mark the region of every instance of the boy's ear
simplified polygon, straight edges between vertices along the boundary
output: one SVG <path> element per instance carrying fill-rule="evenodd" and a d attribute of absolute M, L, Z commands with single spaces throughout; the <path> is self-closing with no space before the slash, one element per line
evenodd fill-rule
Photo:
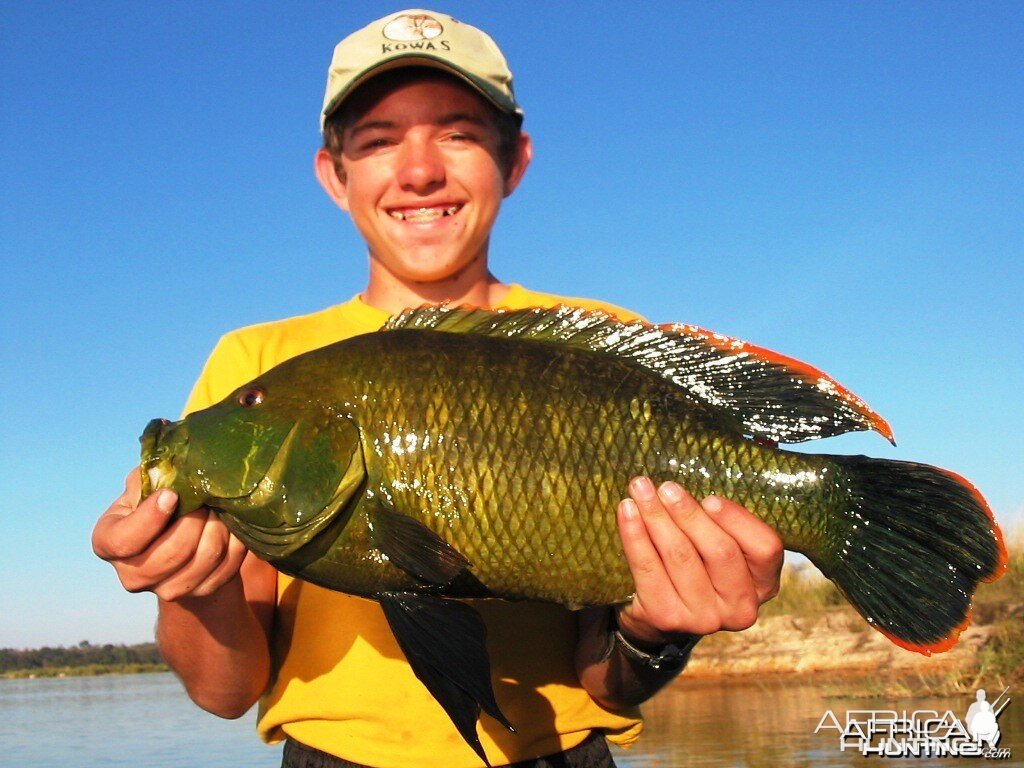
<path fill-rule="evenodd" d="M 515 159 L 505 179 L 504 190 L 504 196 L 508 197 L 517 188 L 533 156 L 532 141 L 527 133 L 521 132 L 517 141 Z"/>
<path fill-rule="evenodd" d="M 314 160 L 314 168 L 318 181 L 330 198 L 343 210 L 348 211 L 347 186 L 344 178 L 340 177 L 335 165 L 335 159 L 326 149 L 322 148 L 316 154 Z"/>

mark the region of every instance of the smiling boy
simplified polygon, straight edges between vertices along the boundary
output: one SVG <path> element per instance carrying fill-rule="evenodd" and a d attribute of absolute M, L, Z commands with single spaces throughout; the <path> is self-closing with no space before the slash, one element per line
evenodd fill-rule
<path fill-rule="evenodd" d="M 235 331 L 219 341 L 193 391 L 186 411 L 210 406 L 259 373 L 299 353 L 378 328 L 389 315 L 409 306 L 446 301 L 490 307 L 550 306 L 562 302 L 633 316 L 598 302 L 540 294 L 496 279 L 487 267 L 490 235 L 502 201 L 516 189 L 533 155 L 504 57 L 486 34 L 438 12 L 402 11 L 372 23 L 340 42 L 334 53 L 324 105 L 324 145 L 315 158 L 316 175 L 330 198 L 349 214 L 367 245 L 370 277 L 362 293 L 322 312 Z M 404 661 L 377 603 L 330 591 L 287 577 L 248 553 L 209 510 L 201 509 L 170 521 L 177 499 L 166 489 L 139 503 L 138 472 L 131 472 L 124 493 L 98 520 L 92 538 L 96 553 L 113 564 L 126 590 L 155 592 L 159 598 L 158 643 L 194 701 L 220 716 L 237 717 L 260 699 L 260 735 L 271 741 L 286 739 L 284 766 L 478 766 L 483 764 Z M 636 478 L 617 510 L 620 534 L 638 591 L 629 605 L 572 612 L 550 604 L 485 602 L 478 606 L 488 628 L 494 687 L 499 706 L 518 729 L 514 735 L 484 715 L 478 733 L 491 764 L 612 766 L 605 738 L 628 745 L 641 730 L 636 706 L 677 675 L 699 635 L 751 626 L 759 606 L 777 592 L 782 546 L 776 534 L 740 506 L 714 497 L 699 503 L 673 482 L 656 489 L 647 478 Z"/>
<path fill-rule="evenodd" d="M 363 300 L 386 311 L 398 311 L 413 304 L 458 300 L 486 306 L 500 306 L 508 288 L 497 281 L 489 271 L 487 257 L 490 235 L 503 198 L 514 192 L 533 154 L 529 137 L 518 130 L 519 116 L 500 112 L 460 82 L 438 70 L 418 66 L 386 71 L 356 90 L 325 121 L 325 147 L 316 154 L 317 179 L 337 205 L 347 211 L 367 244 L 370 255 L 370 276 Z"/>

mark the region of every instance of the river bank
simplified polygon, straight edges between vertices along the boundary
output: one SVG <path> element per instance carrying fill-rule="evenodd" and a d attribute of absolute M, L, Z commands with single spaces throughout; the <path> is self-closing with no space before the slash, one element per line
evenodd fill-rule
<path fill-rule="evenodd" d="M 779 597 L 765 605 L 755 626 L 741 633 L 720 632 L 699 642 L 683 679 L 689 682 L 734 678 L 752 681 L 785 678 L 795 683 L 841 686 L 846 691 L 855 680 L 860 695 L 887 695 L 925 689 L 935 693 L 958 693 L 976 688 L 980 680 L 1001 686 L 1024 684 L 1024 535 L 1015 532 L 1010 541 L 1010 564 L 1008 573 L 994 583 L 981 585 L 975 597 L 971 625 L 962 633 L 956 646 L 948 652 L 927 657 L 900 648 L 873 629 L 846 602 L 835 587 L 811 567 L 786 566 Z M 159 672 L 168 671 L 152 643 L 130 646 L 92 645 L 84 641 L 75 647 L 26 650 L 0 649 L 0 678 L 62 677 Z"/>
<path fill-rule="evenodd" d="M 128 674 L 169 671 L 153 642 L 131 645 L 117 644 L 93 644 L 87 641 L 83 641 L 74 646 L 45 647 L 32 649 L 0 648 L 0 678 L 11 679 L 23 679 L 76 676 L 81 677 L 114 674 Z"/>
<path fill-rule="evenodd" d="M 47 667 L 6 671 L 0 674 L 1 679 L 21 679 L 83 677 L 106 675 L 157 673 L 171 671 L 165 663 L 154 664 L 99 664 L 79 666 Z"/>
<path fill-rule="evenodd" d="M 686 671 L 686 680 L 717 680 L 723 678 L 766 679 L 788 678 L 794 682 L 807 682 L 816 686 L 833 684 L 847 692 L 853 684 L 860 695 L 888 695 L 908 693 L 924 689 L 937 694 L 953 694 L 975 689 L 982 682 L 999 686 L 1024 684 L 1024 539 L 1017 533 L 1011 541 L 1009 571 L 995 583 L 981 584 L 975 596 L 970 626 L 960 635 L 959 642 L 950 651 L 928 657 L 902 649 L 869 626 L 844 600 L 835 587 L 812 568 L 786 567 L 779 597 L 765 606 L 755 626 L 741 633 L 719 633 L 700 641 Z"/>

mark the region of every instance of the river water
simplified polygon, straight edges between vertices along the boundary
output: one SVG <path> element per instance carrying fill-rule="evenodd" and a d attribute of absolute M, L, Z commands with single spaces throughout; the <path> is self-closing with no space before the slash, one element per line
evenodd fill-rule
<path fill-rule="evenodd" d="M 22 768 L 274 768 L 280 764 L 280 748 L 262 745 L 254 734 L 254 712 L 237 721 L 223 721 L 200 711 L 189 702 L 175 678 L 170 673 L 14 680 L 0 680 L 0 765 Z M 814 687 L 785 684 L 691 684 L 680 681 L 644 707 L 648 728 L 635 749 L 614 751 L 619 768 L 670 768 L 717 766 L 764 768 L 779 766 L 811 767 L 891 763 L 878 757 L 866 758 L 850 749 L 839 751 L 839 735 L 834 728 L 813 732 L 828 710 L 844 725 L 848 714 L 862 724 L 869 716 L 853 710 L 935 710 L 941 718 L 948 709 L 962 721 L 974 695 L 892 701 L 821 695 Z M 923 768 L 968 768 L 972 765 L 1024 765 L 1024 691 L 1008 692 L 1011 702 L 997 719 L 1002 735 L 997 748 L 1011 750 L 1009 759 L 991 760 L 975 758 L 914 759 L 897 763 Z M 1000 691 L 992 690 L 988 697 L 994 700 Z"/>

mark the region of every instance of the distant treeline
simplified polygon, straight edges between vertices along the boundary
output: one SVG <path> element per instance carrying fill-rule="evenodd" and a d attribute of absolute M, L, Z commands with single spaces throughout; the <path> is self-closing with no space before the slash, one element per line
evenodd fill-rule
<path fill-rule="evenodd" d="M 151 665 L 164 663 L 157 649 L 155 643 L 147 643 L 132 645 L 117 645 L 111 644 L 95 645 L 83 640 L 77 646 L 65 647 L 46 647 L 22 650 L 7 648 L 0 649 L 0 674 L 18 671 L 27 671 L 60 668 L 72 668 L 97 666 Z"/>

